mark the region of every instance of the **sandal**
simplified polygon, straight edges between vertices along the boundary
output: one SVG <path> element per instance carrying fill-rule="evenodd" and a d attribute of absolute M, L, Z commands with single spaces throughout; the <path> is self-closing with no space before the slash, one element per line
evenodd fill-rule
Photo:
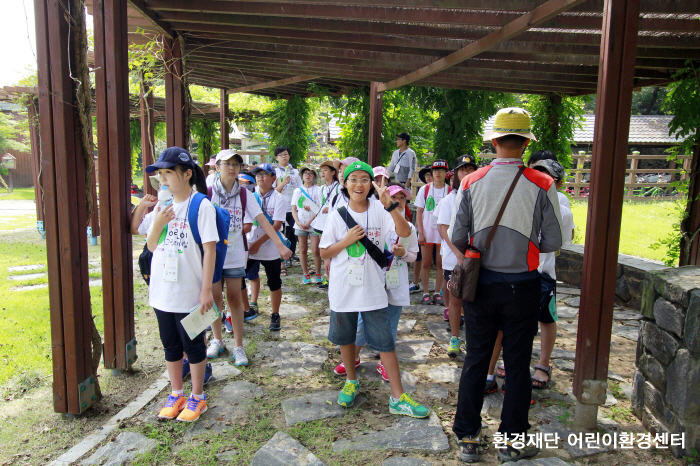
<path fill-rule="evenodd" d="M 282 277 L 286 277 L 287 275 L 287 269 L 286 267 L 282 269 L 281 268 L 280 276 Z"/>
<path fill-rule="evenodd" d="M 552 366 L 548 367 L 540 364 L 534 366 L 535 369 L 545 373 L 548 377 L 548 380 L 543 380 L 536 376 L 531 376 L 532 384 L 532 389 L 544 389 L 548 388 L 549 383 L 551 380 L 551 376 Z"/>
<path fill-rule="evenodd" d="M 497 377 L 504 378 L 506 377 L 506 373 L 504 364 L 502 364 L 497 367 L 496 374 Z"/>

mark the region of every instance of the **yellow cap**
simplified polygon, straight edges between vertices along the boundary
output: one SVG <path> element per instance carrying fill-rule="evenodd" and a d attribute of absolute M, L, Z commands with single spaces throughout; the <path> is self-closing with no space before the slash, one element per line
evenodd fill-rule
<path fill-rule="evenodd" d="M 494 120 L 492 131 L 486 135 L 486 139 L 493 139 L 512 134 L 522 136 L 529 139 L 537 140 L 531 131 L 531 123 L 529 113 L 524 109 L 513 107 L 498 110 Z"/>

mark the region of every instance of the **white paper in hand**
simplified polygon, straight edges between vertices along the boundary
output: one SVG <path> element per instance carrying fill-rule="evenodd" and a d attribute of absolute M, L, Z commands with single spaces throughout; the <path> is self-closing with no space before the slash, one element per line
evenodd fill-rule
<path fill-rule="evenodd" d="M 190 339 L 193 339 L 206 330 L 206 328 L 212 324 L 220 315 L 216 304 L 202 315 L 199 311 L 201 305 L 197 304 L 194 308 L 190 310 L 190 314 L 188 316 L 181 320 L 181 322 Z"/>
<path fill-rule="evenodd" d="M 297 204 L 298 209 L 304 209 L 304 207 L 309 207 L 311 215 L 316 215 L 320 209 L 318 205 L 314 203 L 312 199 L 307 198 L 303 193 L 299 198 L 298 205 Z"/>

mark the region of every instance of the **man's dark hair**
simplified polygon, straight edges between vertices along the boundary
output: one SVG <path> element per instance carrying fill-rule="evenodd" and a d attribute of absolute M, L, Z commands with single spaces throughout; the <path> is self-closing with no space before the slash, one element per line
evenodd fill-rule
<path fill-rule="evenodd" d="M 504 149 L 513 150 L 522 148 L 528 139 L 523 136 L 513 134 L 509 134 L 498 138 L 497 137 L 498 145 L 504 148 Z"/>
<path fill-rule="evenodd" d="M 287 151 L 291 156 L 291 154 L 289 150 L 286 146 L 277 146 L 274 151 L 274 155 L 275 157 L 282 152 L 283 152 Z"/>
<path fill-rule="evenodd" d="M 403 132 L 398 135 L 397 134 L 397 139 L 401 139 L 405 140 L 407 145 L 409 145 L 411 137 L 410 136 L 408 133 Z"/>
<path fill-rule="evenodd" d="M 555 155 L 551 151 L 547 150 L 540 150 L 533 153 L 528 160 L 527 165 L 530 167 L 535 163 L 541 160 L 549 160 L 558 161 Z"/>

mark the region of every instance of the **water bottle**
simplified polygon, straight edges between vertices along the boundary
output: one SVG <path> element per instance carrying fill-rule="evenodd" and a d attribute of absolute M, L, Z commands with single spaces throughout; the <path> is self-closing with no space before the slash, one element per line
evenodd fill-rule
<path fill-rule="evenodd" d="M 173 204 L 173 194 L 169 191 L 168 186 L 162 186 L 158 194 L 158 204 L 161 209 Z"/>

